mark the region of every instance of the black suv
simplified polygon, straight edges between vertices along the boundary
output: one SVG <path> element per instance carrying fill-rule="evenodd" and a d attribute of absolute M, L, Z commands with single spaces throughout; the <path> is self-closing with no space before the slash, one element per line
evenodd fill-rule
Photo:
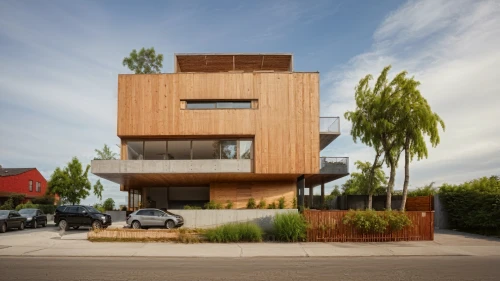
<path fill-rule="evenodd" d="M 59 226 L 60 229 L 65 230 L 69 230 L 70 227 L 77 229 L 81 226 L 90 226 L 94 229 L 106 228 L 112 224 L 111 216 L 100 212 L 94 208 L 90 206 L 76 205 L 70 205 L 64 206 L 65 205 L 57 207 L 55 214 L 54 219 L 55 224 Z"/>

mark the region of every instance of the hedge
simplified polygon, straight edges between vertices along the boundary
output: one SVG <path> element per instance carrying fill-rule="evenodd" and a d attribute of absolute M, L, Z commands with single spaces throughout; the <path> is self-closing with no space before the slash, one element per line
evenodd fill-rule
<path fill-rule="evenodd" d="M 447 210 L 451 226 L 458 229 L 466 230 L 479 231 L 485 233 L 492 231 L 496 231 L 500 230 L 500 178 L 495 176 L 490 177 L 485 177 L 477 179 L 457 185 L 444 184 L 440 189 L 439 193 L 444 206 Z"/>
<path fill-rule="evenodd" d="M 40 209 L 43 213 L 48 214 L 54 214 L 57 206 L 49 204 L 34 204 L 28 201 L 26 204 L 21 204 L 17 205 L 15 209 L 18 211 L 22 209 Z"/>

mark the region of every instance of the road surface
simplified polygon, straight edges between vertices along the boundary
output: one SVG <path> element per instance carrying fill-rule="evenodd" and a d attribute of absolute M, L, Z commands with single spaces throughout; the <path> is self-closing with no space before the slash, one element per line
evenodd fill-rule
<path fill-rule="evenodd" d="M 442 281 L 479 280 L 500 280 L 500 256 L 489 257 L 454 256 L 452 257 L 406 257 L 334 258 L 175 258 L 91 258 L 70 257 L 64 258 L 40 257 L 1 257 L 0 262 L 0 280 L 29 280 L 38 281 L 79 280 L 86 281 L 105 280 L 109 281 L 146 280 L 248 280 L 256 281 L 263 280 L 354 280 L 382 280 L 386 281 L 395 280 L 438 280 Z"/>

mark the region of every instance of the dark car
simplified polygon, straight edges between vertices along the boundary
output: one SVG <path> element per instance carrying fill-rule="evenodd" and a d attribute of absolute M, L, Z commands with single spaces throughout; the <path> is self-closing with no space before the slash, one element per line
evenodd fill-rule
<path fill-rule="evenodd" d="M 17 211 L 13 210 L 0 210 L 0 233 L 3 233 L 12 228 L 18 228 L 19 230 L 23 230 L 25 226 L 26 220 L 26 218 L 22 217 Z"/>
<path fill-rule="evenodd" d="M 39 209 L 23 209 L 19 210 L 19 214 L 27 219 L 25 225 L 27 227 L 37 228 L 39 226 L 45 227 L 47 224 L 47 216 Z"/>
<path fill-rule="evenodd" d="M 54 219 L 55 224 L 59 226 L 60 229 L 65 230 L 69 230 L 70 227 L 77 229 L 81 226 L 90 226 L 94 229 L 106 228 L 112 224 L 111 216 L 100 212 L 94 208 L 90 206 L 76 205 L 69 205 L 65 206 L 61 206 L 57 207 L 55 212 Z"/>

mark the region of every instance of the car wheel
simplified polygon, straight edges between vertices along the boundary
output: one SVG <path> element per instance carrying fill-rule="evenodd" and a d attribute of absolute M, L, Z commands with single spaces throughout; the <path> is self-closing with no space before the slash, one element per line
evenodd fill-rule
<path fill-rule="evenodd" d="M 141 225 L 140 222 L 136 221 L 132 222 L 132 228 L 135 229 L 141 229 Z"/>
<path fill-rule="evenodd" d="M 20 230 L 24 230 L 25 226 L 24 222 L 21 222 L 21 223 L 18 229 Z"/>
<path fill-rule="evenodd" d="M 61 220 L 60 222 L 59 220 L 59 227 L 60 229 L 65 231 L 69 230 L 69 226 L 65 220 Z"/>
<path fill-rule="evenodd" d="M 77 230 L 77 228 L 78 230 L 80 226 L 73 226 L 73 229 Z"/>
<path fill-rule="evenodd" d="M 46 227 L 47 223 L 47 221 L 45 221 L 42 223 L 42 227 Z"/>
<path fill-rule="evenodd" d="M 101 229 L 102 227 L 102 223 L 100 221 L 96 220 L 92 222 L 92 229 L 94 230 Z"/>
<path fill-rule="evenodd" d="M 167 229 L 171 229 L 175 228 L 175 224 L 174 221 L 170 220 L 167 220 L 165 224 L 165 228 Z"/>
<path fill-rule="evenodd" d="M 6 223 L 3 223 L 0 227 L 0 233 L 5 233 L 7 231 L 7 227 Z"/>
<path fill-rule="evenodd" d="M 32 228 L 36 229 L 38 227 L 37 222 L 35 219 L 33 222 Z"/>

